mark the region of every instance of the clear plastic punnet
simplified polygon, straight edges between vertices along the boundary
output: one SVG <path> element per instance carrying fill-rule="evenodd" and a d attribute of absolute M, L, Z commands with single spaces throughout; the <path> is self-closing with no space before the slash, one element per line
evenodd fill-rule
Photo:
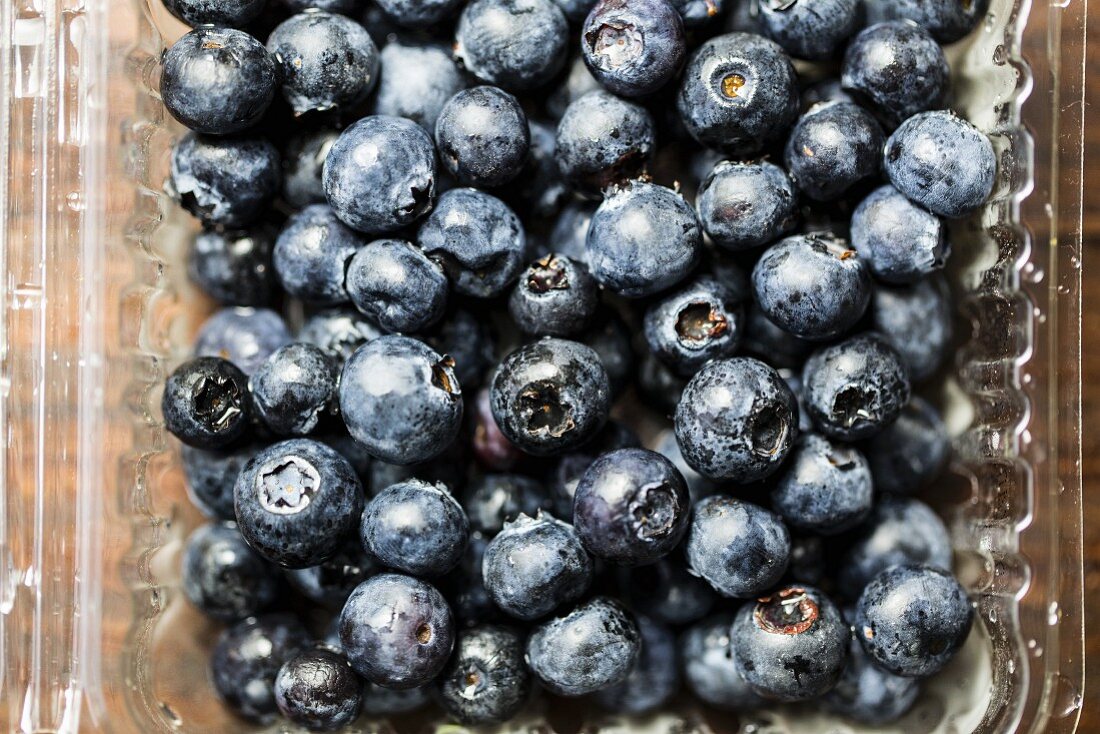
<path fill-rule="evenodd" d="M 15 732 L 254 732 L 221 707 L 210 682 L 206 657 L 219 630 L 182 599 L 178 568 L 182 541 L 202 520 L 187 498 L 175 443 L 163 429 L 159 409 L 160 387 L 212 305 L 187 282 L 183 258 L 194 224 L 162 193 L 171 145 L 182 129 L 165 114 L 157 93 L 160 53 L 182 30 L 153 0 L 4 0 L 0 8 L 0 430 L 0 728 Z M 977 603 L 977 628 L 961 655 L 923 693 L 914 710 L 888 732 L 1072 732 L 1077 726 L 1084 693 L 1081 501 L 1081 247 L 1086 0 L 994 0 L 983 26 L 949 50 L 954 72 L 953 103 L 993 138 L 1000 171 L 993 197 L 979 214 L 953 225 L 954 252 L 949 277 L 956 295 L 959 348 L 951 376 L 939 393 L 957 449 L 949 477 L 931 495 L 953 534 L 957 572 Z M 632 732 L 720 734 L 858 732 L 860 728 L 792 707 L 716 719 L 684 700 L 658 715 L 636 720 L 608 717 L 582 705 L 555 711 L 537 705 L 501 731 L 553 734 Z M 396 734 L 462 730 L 429 717 L 358 722 L 353 731 Z"/>

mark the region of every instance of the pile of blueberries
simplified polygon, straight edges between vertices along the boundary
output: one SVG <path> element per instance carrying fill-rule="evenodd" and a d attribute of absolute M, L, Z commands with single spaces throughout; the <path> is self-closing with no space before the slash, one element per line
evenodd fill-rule
<path fill-rule="evenodd" d="M 997 161 L 989 138 L 948 109 L 950 73 L 941 45 L 964 37 L 986 13 L 979 0 L 165 0 L 169 10 L 194 28 L 164 53 L 160 91 L 168 112 L 191 130 L 173 148 L 167 192 L 204 225 L 189 251 L 189 277 L 222 307 L 200 329 L 193 357 L 169 375 L 163 395 L 163 420 L 180 442 L 191 497 L 212 520 L 188 539 L 182 587 L 197 609 L 229 625 L 212 654 L 212 680 L 229 709 L 255 722 L 281 715 L 312 730 L 335 730 L 361 716 L 399 715 L 435 703 L 463 725 L 508 721 L 535 695 L 583 697 L 616 714 L 658 711 L 684 688 L 708 706 L 740 712 L 778 702 L 810 701 L 863 723 L 882 724 L 906 714 L 925 679 L 943 669 L 971 632 L 972 605 L 954 576 L 946 526 L 915 494 L 939 478 L 951 451 L 941 417 L 914 391 L 939 373 L 952 347 L 951 299 L 940 271 L 949 255 L 947 221 L 978 211 L 993 189 Z"/>

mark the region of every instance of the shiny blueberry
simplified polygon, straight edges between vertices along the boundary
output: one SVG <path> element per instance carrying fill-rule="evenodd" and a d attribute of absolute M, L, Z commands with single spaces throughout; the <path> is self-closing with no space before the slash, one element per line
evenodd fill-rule
<path fill-rule="evenodd" d="M 539 481 L 519 474 L 487 474 L 471 482 L 462 503 L 469 518 L 471 528 L 491 537 L 501 531 L 506 523 L 514 521 L 521 513 L 534 517 L 540 509 L 549 509 L 552 504 L 548 494 Z"/>
<path fill-rule="evenodd" d="M 567 57 L 568 29 L 567 20 L 559 7 L 551 0 L 473 0 L 462 11 L 455 34 L 455 56 L 467 71 L 484 81 L 510 91 L 528 90 L 550 81 L 563 66 Z"/>
<path fill-rule="evenodd" d="M 197 357 L 179 366 L 167 379 L 161 404 L 166 429 L 187 445 L 203 449 L 216 449 L 226 447 L 244 436 L 248 429 L 252 408 L 245 375 L 232 363 L 218 357 Z"/>
<path fill-rule="evenodd" d="M 447 712 L 462 724 L 473 725 L 500 723 L 511 719 L 525 703 L 531 687 L 530 674 L 524 660 L 524 642 L 522 634 L 508 627 L 482 626 L 459 633 L 454 654 L 436 682 L 440 700 Z"/>
<path fill-rule="evenodd" d="M 507 183 L 519 174 L 527 158 L 530 144 L 530 132 L 524 111 L 514 96 L 493 86 L 479 86 L 457 92 L 442 108 L 435 126 L 435 139 L 443 165 L 459 183 L 470 186 L 493 187 Z"/>
<path fill-rule="evenodd" d="M 461 4 L 459 0 L 378 0 L 378 5 L 387 16 L 395 22 L 405 27 L 418 28 L 429 26 L 440 22 L 448 17 Z"/>
<path fill-rule="evenodd" d="M 963 37 L 973 30 L 985 15 L 989 5 L 987 0 L 864 0 L 868 22 L 875 23 L 887 20 L 910 20 L 928 29 L 934 38 L 942 43 L 951 43 Z"/>
<path fill-rule="evenodd" d="M 797 222 L 797 195 L 792 180 L 783 169 L 767 161 L 744 162 L 720 161 L 701 183 L 696 201 L 699 219 L 705 231 L 716 244 L 728 250 L 737 251 L 769 243 L 791 231 Z"/>
<path fill-rule="evenodd" d="M 839 680 L 847 660 L 852 632 L 833 602 L 818 590 L 811 587 L 787 587 L 759 600 L 744 605 L 737 613 L 730 632 L 733 653 L 744 678 L 757 693 L 767 698 L 782 701 L 799 701 L 815 698 L 833 688 Z"/>
<path fill-rule="evenodd" d="M 818 430 L 830 437 L 847 441 L 870 438 L 895 420 L 910 398 L 910 383 L 907 370 L 901 356 L 881 338 L 870 334 L 861 334 L 818 350 L 807 361 L 803 370 L 804 401 L 806 409 Z"/>
<path fill-rule="evenodd" d="M 677 640 L 672 631 L 659 622 L 639 615 L 636 621 L 641 640 L 641 649 L 636 663 L 630 673 L 622 682 L 601 690 L 595 694 L 595 700 L 603 708 L 613 712 L 636 715 L 658 710 L 676 694 L 680 686 Z"/>
<path fill-rule="evenodd" d="M 242 306 L 265 306 L 271 301 L 275 286 L 275 273 L 272 265 L 273 233 L 267 227 L 257 227 L 247 231 L 220 231 L 206 228 L 195 235 L 188 256 L 188 274 L 192 282 L 199 286 L 205 293 L 223 305 Z"/>
<path fill-rule="evenodd" d="M 373 114 L 407 118 L 420 125 L 430 134 L 434 134 L 436 121 L 446 102 L 465 87 L 465 82 L 448 49 L 439 44 L 419 42 L 403 38 L 393 38 L 381 50 L 381 75 L 373 102 Z"/>
<path fill-rule="evenodd" d="M 576 190 L 589 194 L 597 194 L 606 187 L 641 175 L 652 160 L 656 147 L 655 125 L 651 115 L 644 107 L 621 99 L 603 90 L 588 93 L 573 102 L 566 108 L 557 128 L 554 156 L 558 167 L 566 180 Z"/>
<path fill-rule="evenodd" d="M 443 318 L 449 288 L 447 278 L 439 264 L 430 259 L 411 243 L 404 240 L 382 239 L 373 242 L 359 250 L 348 262 L 345 280 L 346 291 L 353 304 L 371 320 L 388 332 L 419 332 Z"/>
<path fill-rule="evenodd" d="M 312 204 L 322 204 L 326 202 L 322 181 L 323 165 L 329 150 L 339 134 L 337 130 L 322 128 L 304 131 L 291 138 L 286 147 L 283 160 L 284 174 L 282 194 L 285 201 L 297 210 Z"/>
<path fill-rule="evenodd" d="M 806 434 L 801 437 L 790 459 L 779 476 L 772 494 L 773 507 L 791 527 L 823 534 L 835 534 L 851 528 L 863 520 L 872 509 L 872 478 L 868 462 L 857 449 L 813 434 Z"/>
<path fill-rule="evenodd" d="M 607 688 L 625 680 L 636 664 L 642 643 L 635 619 L 618 602 L 606 597 L 597 597 L 563 616 L 546 621 L 533 629 L 527 641 L 526 660 L 532 671 L 549 691 L 564 696 L 580 696 Z"/>
<path fill-rule="evenodd" d="M 899 353 L 907 367 L 913 383 L 927 382 L 948 360 L 952 346 L 953 330 L 953 310 L 946 281 L 936 278 L 927 278 L 909 286 L 890 287 L 879 285 L 872 299 L 872 321 L 874 330 Z"/>
<path fill-rule="evenodd" d="M 651 183 L 637 181 L 608 191 L 606 197 L 592 217 L 586 240 L 589 267 L 594 277 L 608 288 L 628 298 L 639 298 L 657 293 L 684 279 L 694 268 L 699 260 L 702 243 L 702 233 L 694 211 L 681 195 L 671 189 Z"/>
<path fill-rule="evenodd" d="M 341 413 L 350 433 L 375 457 L 391 463 L 404 465 L 426 461 L 447 449 L 458 434 L 463 411 L 462 392 L 454 373 L 452 360 L 441 356 L 419 341 L 404 336 L 388 335 L 374 339 L 358 349 L 345 363 L 340 380 L 339 399 Z"/>
<path fill-rule="evenodd" d="M 575 491 L 573 521 L 578 534 L 590 554 L 623 565 L 638 565 L 653 562 L 668 554 L 677 546 L 687 530 L 690 514 L 689 496 L 683 478 L 670 461 L 660 454 L 640 448 L 627 448 L 603 454 L 590 465 L 581 478 Z"/>
<path fill-rule="evenodd" d="M 871 659 L 854 636 L 849 646 L 848 661 L 837 685 L 821 699 L 824 707 L 854 721 L 874 726 L 882 726 L 894 722 L 911 709 L 920 692 L 919 682 L 911 678 L 902 677 L 881 668 Z"/>
<path fill-rule="evenodd" d="M 165 189 L 183 208 L 206 224 L 228 227 L 242 227 L 256 222 L 268 210 L 268 205 L 281 186 L 280 156 L 274 146 L 262 138 L 208 137 L 190 133 L 180 139 L 172 150 L 170 173 Z"/>
<path fill-rule="evenodd" d="M 640 448 L 641 441 L 635 432 L 623 423 L 611 419 L 594 438 L 575 450 L 564 454 L 559 458 L 551 474 L 550 487 L 555 509 L 559 517 L 572 521 L 576 488 L 585 471 L 603 453 L 625 448 Z"/>
<path fill-rule="evenodd" d="M 509 311 L 517 325 L 526 333 L 535 335 L 568 336 L 584 329 L 593 318 L 599 305 L 598 285 L 584 266 L 563 256 L 549 254 L 536 260 L 524 271 L 512 292 L 508 303 Z"/>
<path fill-rule="evenodd" d="M 696 504 L 686 543 L 686 556 L 691 572 L 703 578 L 723 596 L 741 598 L 757 596 L 775 585 L 787 570 L 790 548 L 790 535 L 778 516 L 758 506 L 724 495 L 713 495 Z"/>
<path fill-rule="evenodd" d="M 989 197 L 993 187 L 997 170 L 996 154 L 988 137 L 972 124 L 950 112 L 936 111 L 915 115 L 904 122 L 890 137 L 886 144 L 885 167 L 887 175 L 895 187 L 912 201 L 938 215 L 951 218 L 966 216 L 981 207 Z"/>
<path fill-rule="evenodd" d="M 242 447 L 234 447 L 224 450 L 204 450 L 185 445 L 180 449 L 189 498 L 204 514 L 217 519 L 234 520 L 233 490 L 238 474 L 243 467 L 262 447 L 257 444 L 247 444 Z"/>
<path fill-rule="evenodd" d="M 909 283 L 942 269 L 950 252 L 944 225 L 937 216 L 913 203 L 891 185 L 885 185 L 872 192 L 860 203 L 852 214 L 850 232 L 852 244 L 877 278 L 892 283 Z"/>
<path fill-rule="evenodd" d="M 849 330 L 861 319 L 869 304 L 873 287 L 870 275 L 861 257 L 845 241 L 827 231 L 789 237 L 767 249 L 753 269 L 752 282 L 756 301 L 769 319 L 788 332 L 803 338 L 821 340 L 832 338 Z"/>
<path fill-rule="evenodd" d="M 644 331 L 647 344 L 653 353 L 677 372 L 686 377 L 693 374 L 710 360 L 731 356 L 738 349 L 744 326 L 744 310 L 735 292 L 721 279 L 705 274 L 652 304 L 645 314 Z"/>
<path fill-rule="evenodd" d="M 365 245 L 365 240 L 342 222 L 331 208 L 323 204 L 313 204 L 294 214 L 285 224 L 276 241 L 274 252 L 274 267 L 287 294 L 311 303 L 329 305 L 345 302 L 349 298 L 345 289 L 345 272 L 353 255 Z"/>
<path fill-rule="evenodd" d="M 940 671 L 963 645 L 972 627 L 973 611 L 965 590 L 950 573 L 941 569 L 922 565 L 904 565 L 885 570 L 871 580 L 857 601 L 854 625 L 856 637 L 876 664 L 897 675 L 919 678 L 927 677 Z"/>
<path fill-rule="evenodd" d="M 435 196 L 436 162 L 433 142 L 425 130 L 411 120 L 381 115 L 362 118 L 344 130 L 330 149 L 324 165 L 323 184 L 327 199 L 338 217 L 352 228 L 370 234 L 383 234 L 410 225 L 431 210 Z"/>
<path fill-rule="evenodd" d="M 791 55 L 799 58 L 820 60 L 832 58 L 859 26 L 861 18 L 861 0 L 762 0 L 759 4 L 759 23 L 763 34 L 780 44 Z"/>
<path fill-rule="evenodd" d="M 844 57 L 841 77 L 843 88 L 869 104 L 892 127 L 916 113 L 940 107 L 945 99 L 949 84 L 949 68 L 942 49 L 924 28 L 903 20 L 877 24 L 863 30 L 850 42 Z"/>
<path fill-rule="evenodd" d="M 299 341 L 312 344 L 318 347 L 342 364 L 362 345 L 383 334 L 380 329 L 353 308 L 322 310 L 306 320 L 297 337 Z"/>
<path fill-rule="evenodd" d="M 363 682 L 356 674 L 342 655 L 324 648 L 318 648 L 300 653 L 285 662 L 276 676 L 273 689 L 277 706 L 281 714 L 293 723 L 312 731 L 335 731 L 354 721 L 359 715 L 362 704 Z"/>
<path fill-rule="evenodd" d="M 782 136 L 796 117 L 798 109 L 797 78 L 790 59 L 778 44 L 757 35 L 742 33 L 730 33 L 707 41 L 694 52 L 683 75 L 677 101 L 680 116 L 691 135 L 701 144 L 738 156 L 748 156 L 757 153 L 768 143 Z"/>
<path fill-rule="evenodd" d="M 283 319 L 274 311 L 267 309 L 239 308 L 225 308 L 216 312 L 204 322 L 197 335 L 193 352 L 197 356 L 215 356 L 229 360 L 245 374 L 250 375 L 275 351 L 292 340 L 288 327 Z"/>
<path fill-rule="evenodd" d="M 361 583 L 378 572 L 379 568 L 377 562 L 363 548 L 357 537 L 353 537 L 346 542 L 334 556 L 317 565 L 299 569 L 289 569 L 283 572 L 293 587 L 311 601 L 330 609 L 341 609 L 352 591 Z"/>
<path fill-rule="evenodd" d="M 618 95 L 629 97 L 639 97 L 654 93 L 672 79 L 681 68 L 686 51 L 685 35 L 681 16 L 667 0 L 598 0 L 583 24 L 581 46 L 585 61 L 593 75 L 605 88 Z"/>
<path fill-rule="evenodd" d="M 395 574 L 379 574 L 364 582 L 352 592 L 340 615 L 339 636 L 344 652 L 355 671 L 371 682 L 393 689 L 409 689 L 427 684 L 442 670 L 451 654 L 454 643 L 454 624 L 450 608 L 441 593 L 431 585 L 412 577 Z"/>
<path fill-rule="evenodd" d="M 811 199 L 818 201 L 829 201 L 840 197 L 857 183 L 878 176 L 881 168 L 884 134 L 879 124 L 870 113 L 852 103 L 836 102 L 817 106 L 800 117 L 787 140 L 784 157 L 787 168 L 799 189 Z"/>
<path fill-rule="evenodd" d="M 353 529 L 363 506 L 363 490 L 354 470 L 345 458 L 326 445 L 310 439 L 291 439 L 273 445 L 261 451 L 245 465 L 237 481 L 234 494 L 237 524 L 248 543 L 265 558 L 286 568 L 301 568 L 317 565 L 331 557 L 339 550 Z"/>
<path fill-rule="evenodd" d="M 895 422 L 872 439 L 867 450 L 876 489 L 882 492 L 901 494 L 910 494 L 925 486 L 938 477 L 950 457 L 951 447 L 946 428 L 938 412 L 922 398 L 914 396 Z"/>
<path fill-rule="evenodd" d="M 497 369 L 492 379 L 490 395 L 493 416 L 504 435 L 525 452 L 541 456 L 557 454 L 578 446 L 596 434 L 606 421 L 610 407 L 610 387 L 607 374 L 598 356 L 592 349 L 576 342 L 552 338 L 546 338 L 514 350 Z"/>
<path fill-rule="evenodd" d="M 258 122 L 274 98 L 278 86 L 276 64 L 261 43 L 245 32 L 223 27 L 202 26 L 184 35 L 166 51 L 163 58 L 160 91 L 163 102 L 169 113 L 185 126 L 199 133 L 221 135 L 241 132 Z"/>
<path fill-rule="evenodd" d="M 761 479 L 773 473 L 785 459 L 796 438 L 798 407 L 793 393 L 775 370 L 762 362 L 748 357 L 709 362 L 691 379 L 681 396 L 675 415 L 676 437 L 685 460 L 703 476 L 717 481 L 726 480 L 745 482 Z"/>
<path fill-rule="evenodd" d="M 448 190 L 441 196 L 435 209 L 421 226 L 417 235 L 417 243 L 428 256 L 440 262 L 458 293 L 479 298 L 489 298 L 503 293 L 519 276 L 526 260 L 526 238 L 523 226 L 514 212 L 500 199 L 471 187 Z"/>
<path fill-rule="evenodd" d="M 237 715 L 258 723 L 269 723 L 274 719 L 277 709 L 273 684 L 282 665 L 310 645 L 310 637 L 297 619 L 287 614 L 273 614 L 245 620 L 228 629 L 222 634 L 211 655 L 211 671 L 214 687 L 224 704 Z"/>
<path fill-rule="evenodd" d="M 189 26 L 213 25 L 234 28 L 243 28 L 262 15 L 268 0 L 165 0 L 164 6 L 171 14 Z"/>
<path fill-rule="evenodd" d="M 540 513 L 534 518 L 522 514 L 515 520 L 505 524 L 504 529 L 493 538 L 485 549 L 482 568 L 484 585 L 495 604 L 509 615 L 524 620 L 532 620 L 546 615 L 559 606 L 576 600 L 586 591 L 592 579 L 592 563 L 573 527 L 545 513 Z"/>
<path fill-rule="evenodd" d="M 741 712 L 761 707 L 765 702 L 746 681 L 732 652 L 731 645 L 731 628 L 735 614 L 728 612 L 721 612 L 695 624 L 686 631 L 681 638 L 680 658 L 683 664 L 685 682 L 695 696 L 710 706 L 727 711 Z"/>
<path fill-rule="evenodd" d="M 382 564 L 416 576 L 439 576 L 453 569 L 462 558 L 469 536 L 469 524 L 463 509 L 444 486 L 413 479 L 389 487 L 370 500 L 363 513 L 359 532 L 364 546 Z"/>
<path fill-rule="evenodd" d="M 292 343 L 280 348 L 266 359 L 249 379 L 255 413 L 273 433 L 281 435 L 305 435 L 313 432 L 323 416 L 336 406 L 337 366 L 334 360 L 318 347 L 304 343 Z"/>
<path fill-rule="evenodd" d="M 224 621 L 233 621 L 256 614 L 272 604 L 278 598 L 280 591 L 279 579 L 273 568 L 258 554 L 249 547 L 232 522 L 221 522 L 202 526 L 189 536 L 183 558 L 182 585 L 185 595 L 200 610 L 212 618 Z"/>

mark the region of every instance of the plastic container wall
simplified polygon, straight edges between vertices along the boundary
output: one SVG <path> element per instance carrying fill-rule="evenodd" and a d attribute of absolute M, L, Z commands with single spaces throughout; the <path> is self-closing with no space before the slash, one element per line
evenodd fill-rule
<path fill-rule="evenodd" d="M 130 0 L 9 0 L 0 6 L 0 424 L 5 431 L 0 473 L 0 726 L 10 731 L 210 732 L 243 729 L 215 703 L 204 665 L 217 628 L 201 619 L 179 595 L 177 555 L 182 539 L 200 520 L 186 499 L 179 464 L 158 419 L 159 389 L 167 369 L 180 356 L 209 306 L 187 284 L 180 264 L 190 224 L 161 194 L 170 145 L 179 128 L 168 122 L 155 92 L 162 41 L 150 9 Z M 976 659 L 967 679 L 977 693 L 964 712 L 959 693 L 930 701 L 909 731 L 1071 732 L 1077 724 L 1083 692 L 1080 437 L 1080 287 L 1083 96 L 1086 0 L 993 0 L 989 18 L 975 36 L 954 49 L 956 103 L 993 137 L 1001 160 L 1000 182 L 984 213 L 956 227 L 952 278 L 966 337 L 943 397 L 958 435 L 955 477 L 936 498 L 950 519 L 961 575 L 975 596 L 992 658 Z M 689 731 L 730 733 L 733 723 L 707 721 L 691 710 L 673 714 Z M 740 724 L 809 731 L 820 724 L 778 714 Z M 652 731 L 669 731 L 668 718 L 648 723 Z M 389 731 L 383 722 L 365 730 Z"/>

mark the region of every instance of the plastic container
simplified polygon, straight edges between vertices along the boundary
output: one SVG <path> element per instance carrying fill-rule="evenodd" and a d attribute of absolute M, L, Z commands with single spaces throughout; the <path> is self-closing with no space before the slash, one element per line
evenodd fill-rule
<path fill-rule="evenodd" d="M 209 307 L 187 284 L 180 259 L 191 223 L 160 194 L 176 126 L 168 121 L 155 91 L 162 40 L 153 18 L 171 35 L 163 11 L 131 0 L 9 0 L 0 4 L 0 422 L 5 432 L 0 473 L 0 726 L 9 731 L 225 732 L 247 729 L 217 704 L 206 672 L 206 653 L 217 630 L 184 603 L 177 585 L 180 542 L 200 520 L 186 498 L 175 450 L 159 423 L 159 385 Z M 957 104 L 994 139 L 1001 161 L 999 184 L 982 214 L 956 226 L 953 270 L 963 345 L 943 395 L 957 447 L 953 477 L 936 496 L 952 528 L 959 574 L 977 599 L 980 627 L 963 654 L 898 728 L 906 732 L 1072 732 L 1080 715 L 1083 686 L 1080 394 L 1080 279 L 1086 0 L 995 0 L 983 27 L 952 50 Z M 551 712 L 550 723 L 563 734 L 585 721 L 585 731 L 847 732 L 849 727 L 782 710 L 742 719 L 707 720 L 686 708 L 646 722 L 609 722 L 574 712 Z M 537 710 L 513 729 L 545 732 Z M 395 731 L 380 721 L 363 725 L 362 731 Z M 423 723 L 396 722 L 399 730 L 422 730 Z"/>

